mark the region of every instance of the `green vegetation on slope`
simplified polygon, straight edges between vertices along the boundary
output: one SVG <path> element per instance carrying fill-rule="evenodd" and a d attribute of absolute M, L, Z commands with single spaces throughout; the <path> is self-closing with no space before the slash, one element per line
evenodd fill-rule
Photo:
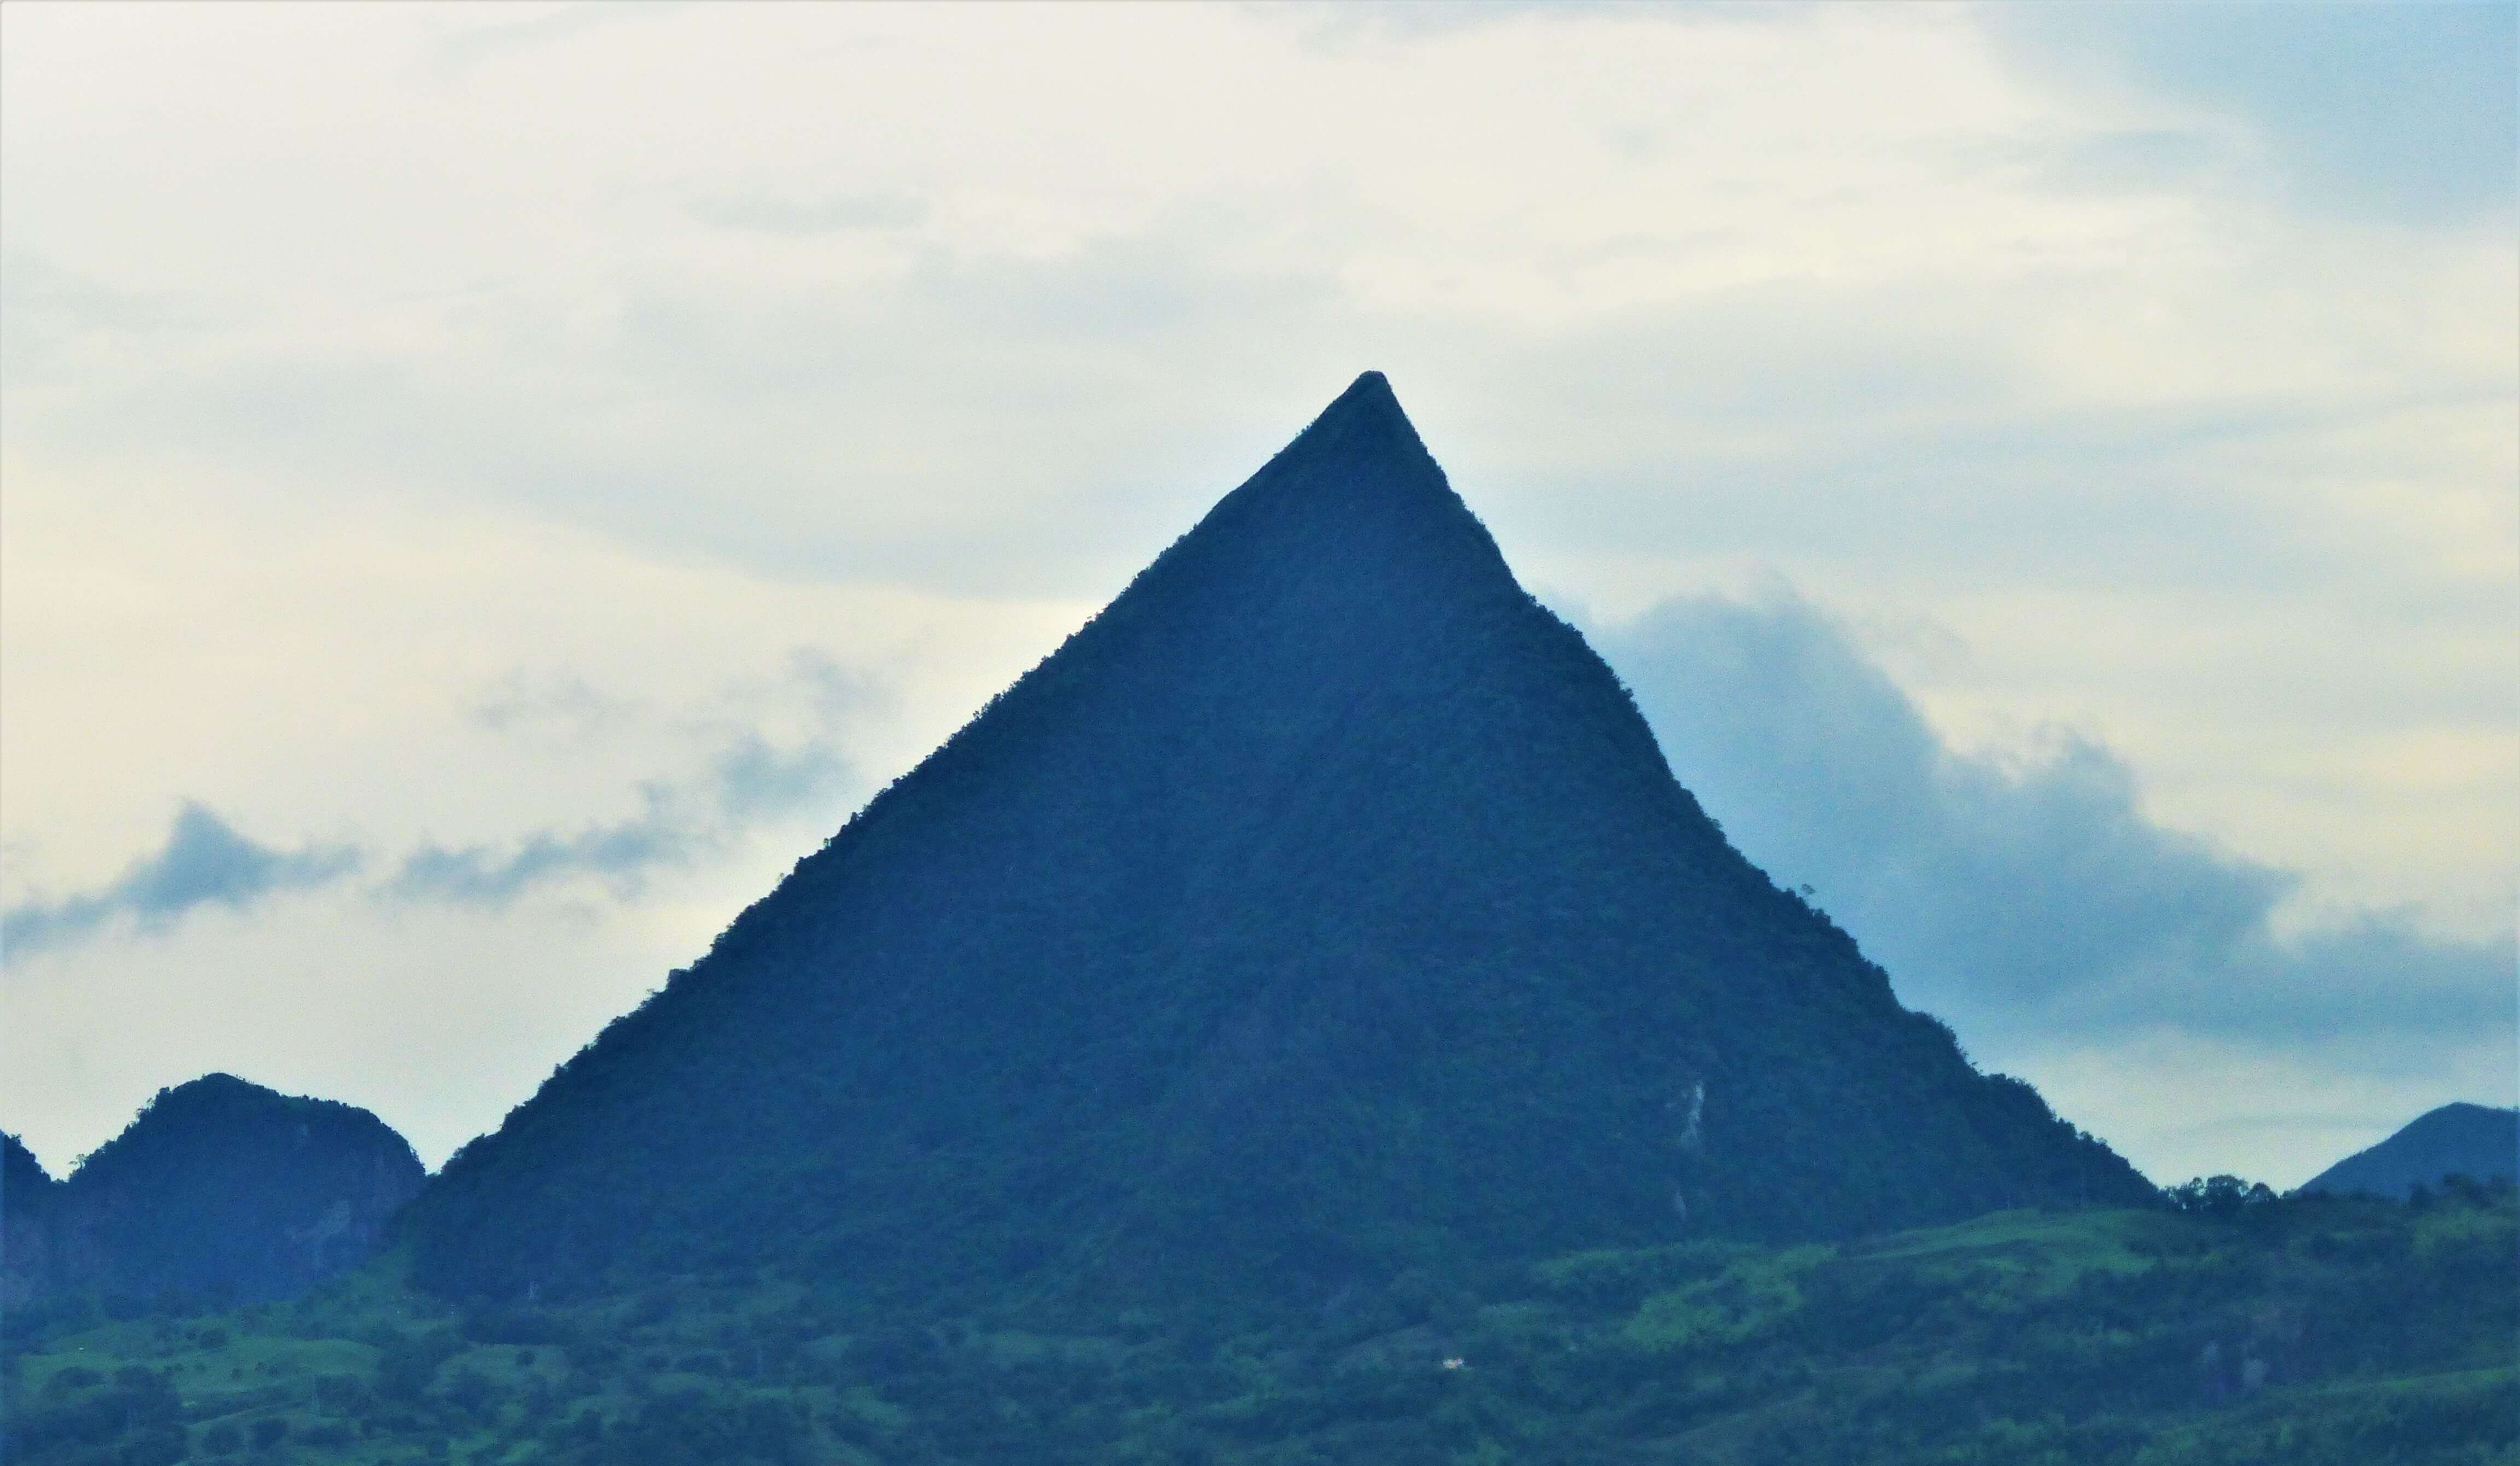
<path fill-rule="evenodd" d="M 2048 1463 L 2520 1464 L 2520 1206 L 2511 1187 L 2456 1186 L 2419 1205 L 2312 1197 L 2177 1212 L 2005 1213 L 1940 1229 L 1781 1249 L 1709 1242 L 1565 1256 L 1536 1266 L 1405 1273 L 1384 1287 L 1264 1325 L 1185 1298 L 1169 1309 L 1071 1316 L 1015 1304 L 955 1315 L 865 1315 L 847 1291 L 790 1277 L 695 1276 L 562 1306 L 455 1310 L 409 1289 L 389 1261 L 299 1301 L 212 1315 L 54 1319 L 38 1336 L 11 1338 L 5 1359 L 6 1457 L 22 1466 L 163 1466 L 167 1463 L 1209 1463 L 1476 1466 L 1480 1463 Z"/>

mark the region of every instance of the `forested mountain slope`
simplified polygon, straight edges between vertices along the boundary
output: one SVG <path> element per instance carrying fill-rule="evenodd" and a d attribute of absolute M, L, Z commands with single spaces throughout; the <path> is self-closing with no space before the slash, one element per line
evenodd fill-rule
<path fill-rule="evenodd" d="M 850 822 L 638 1011 L 617 1021 L 492 1134 L 462 1150 L 405 1216 L 419 1283 L 452 1295 L 551 1296 L 621 1276 L 769 1263 L 844 1279 L 870 1297 L 1161 1295 L 1187 1287 L 1276 1304 L 1313 1303 L 1415 1264 L 1722 1237 L 1844 1237 L 2034 1204 L 2150 1204 L 2156 1193 L 2109 1150 L 2055 1119 L 2026 1084 L 1975 1073 L 1939 1023 L 1905 1010 L 1845 933 L 1746 863 L 1670 772 L 1627 692 L 1579 635 L 1527 594 L 1418 439 L 1380 375 L 1368 374 L 1065 644 Z"/>

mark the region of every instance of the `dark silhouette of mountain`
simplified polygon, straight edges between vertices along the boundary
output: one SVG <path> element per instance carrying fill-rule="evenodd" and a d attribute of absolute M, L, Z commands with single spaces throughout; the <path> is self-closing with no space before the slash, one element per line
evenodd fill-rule
<path fill-rule="evenodd" d="M 41 1203 L 22 1217 L 17 1201 L 24 1168 L 42 1169 L 12 1140 L 7 1162 L 6 1272 L 27 1298 L 65 1290 L 152 1298 L 167 1292 L 250 1301 L 288 1297 L 364 1260 L 374 1252 L 386 1219 L 419 1190 L 425 1171 L 408 1143 L 368 1111 L 334 1101 L 289 1097 L 226 1075 L 213 1075 L 159 1092 L 122 1132 L 84 1160 L 67 1180 L 35 1189 Z"/>
<path fill-rule="evenodd" d="M 1368 374 L 1093 619 L 740 917 L 701 959 L 562 1068 L 493 1134 L 465 1147 L 405 1216 L 419 1280 L 441 1292 L 518 1296 L 632 1272 L 778 1263 L 901 1298 L 953 1289 L 1301 1297 L 1405 1266 L 1654 1242 L 1701 1232 L 1782 1239 L 1897 1228 L 2031 1204 L 2151 1204 L 2157 1193 L 2110 1151 L 2054 1118 L 2029 1085 L 1974 1072 L 1940 1023 L 1904 1010 L 1847 935 L 1745 862 L 1671 774 L 1626 690 L 1576 633 L 1528 595 L 1423 447 L 1379 374 Z"/>
<path fill-rule="evenodd" d="M 22 1304 L 49 1291 L 53 1267 L 54 1216 L 62 1185 L 15 1135 L 0 1132 L 0 1309 Z"/>
<path fill-rule="evenodd" d="M 2299 1192 L 2363 1193 L 2404 1200 L 2417 1186 L 2438 1186 L 2446 1175 L 2463 1175 L 2480 1182 L 2520 1178 L 2520 1110 L 2455 1102 L 2425 1113 L 2382 1141 L 2338 1162 L 2298 1188 Z"/>

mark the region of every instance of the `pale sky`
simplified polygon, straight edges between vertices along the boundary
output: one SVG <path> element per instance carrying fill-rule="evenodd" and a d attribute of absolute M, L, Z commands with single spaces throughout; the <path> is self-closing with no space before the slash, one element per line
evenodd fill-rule
<path fill-rule="evenodd" d="M 2520 234 L 2515 234 L 2514 5 L 6 5 L 0 23 L 0 1115 L 58 1174 L 162 1087 L 213 1071 L 371 1107 L 434 1163 L 483 1129 L 1073 626 L 1366 368 L 1380 369 L 1524 581 L 1580 624 L 1636 690 L 1676 769 L 1755 861 L 1816 895 L 1986 1067 L 2021 1075 L 2159 1181 L 2225 1169 L 2288 1186 L 2438 1103 L 2516 1099 L 2512 912 L 2520 848 Z"/>

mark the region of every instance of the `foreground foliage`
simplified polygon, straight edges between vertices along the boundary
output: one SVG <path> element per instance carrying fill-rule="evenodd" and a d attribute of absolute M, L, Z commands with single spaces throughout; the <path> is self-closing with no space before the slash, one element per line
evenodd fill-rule
<path fill-rule="evenodd" d="M 1712 1243 L 1565 1256 L 1538 1266 L 1453 1277 L 1420 1270 L 1299 1314 L 1225 1319 L 1183 1306 L 1088 1322 L 1010 1306 L 966 1317 L 870 1319 L 794 1278 L 697 1277 L 563 1306 L 448 1310 L 381 1266 L 297 1303 L 189 1316 L 171 1304 L 115 1320 L 73 1308 L 13 1319 L 5 1363 L 6 1459 L 28 1466 L 209 1462 L 735 1463 L 2519 1463 L 2520 1209 L 2506 1186 L 2459 1188 L 2414 1201 L 2202 1197 L 2188 1211 L 2012 1214 L 1841 1245 L 1767 1249 Z"/>

